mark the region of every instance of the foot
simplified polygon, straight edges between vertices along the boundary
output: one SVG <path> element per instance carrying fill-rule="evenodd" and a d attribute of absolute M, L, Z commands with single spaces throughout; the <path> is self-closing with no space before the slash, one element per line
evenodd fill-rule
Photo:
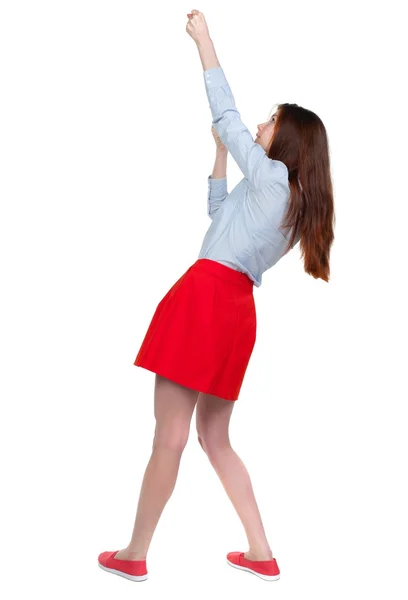
<path fill-rule="evenodd" d="M 124 548 L 126 549 L 119 550 L 114 556 L 115 559 L 122 560 L 146 560 L 146 555 L 141 554 L 143 553 L 128 550 L 128 548 Z"/>
<path fill-rule="evenodd" d="M 271 552 L 269 553 L 256 553 L 249 551 L 248 551 L 244 553 L 244 557 L 248 560 L 253 561 L 264 561 L 273 560 L 273 556 Z"/>
<path fill-rule="evenodd" d="M 249 551 L 248 552 L 236 551 L 229 552 L 226 556 L 228 564 L 233 567 L 250 572 L 265 580 L 272 581 L 278 580 L 280 577 L 280 570 L 276 560 L 273 556 L 271 560 L 271 550 L 264 551 L 266 552 L 258 551 L 257 553 Z"/>

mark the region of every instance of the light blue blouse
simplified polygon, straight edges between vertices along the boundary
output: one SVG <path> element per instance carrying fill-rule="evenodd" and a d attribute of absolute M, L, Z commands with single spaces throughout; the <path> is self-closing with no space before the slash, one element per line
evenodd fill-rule
<path fill-rule="evenodd" d="M 286 229 L 282 232 L 278 229 L 287 211 L 290 194 L 287 167 L 282 161 L 270 159 L 262 147 L 256 143 L 248 129 L 241 120 L 232 92 L 221 67 L 215 67 L 203 71 L 206 91 L 212 114 L 214 128 L 243 173 L 244 177 L 229 194 L 227 188 L 227 178 L 217 179 L 208 178 L 208 189 L 207 212 L 212 222 L 205 235 L 198 258 L 206 258 L 219 262 L 248 275 L 256 287 L 260 287 L 262 283 L 262 274 L 273 266 L 281 258 L 292 231 Z M 298 235 L 295 239 L 295 244 L 300 240 Z"/>

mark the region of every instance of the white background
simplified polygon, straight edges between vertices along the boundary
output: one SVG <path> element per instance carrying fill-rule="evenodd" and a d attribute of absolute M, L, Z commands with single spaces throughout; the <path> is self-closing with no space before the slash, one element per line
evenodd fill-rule
<path fill-rule="evenodd" d="M 106 598 L 213 597 L 301 598 L 407 598 L 406 437 L 406 338 L 407 96 L 403 91 L 406 70 L 402 2 L 247 2 L 208 2 L 192 5 L 177 1 L 148 4 L 126 1 L 18 2 L 2 1 L 0 17 L 1 85 L 1 443 L 2 473 L 1 584 L 8 599 L 37 594 L 44 598 Z M 231 421 L 231 443 L 248 468 L 271 547 L 282 572 L 279 582 L 267 582 L 226 565 L 226 552 L 248 549 L 243 527 L 197 439 L 193 414 L 190 437 L 181 462 L 177 485 L 159 521 L 147 558 L 149 581 L 137 584 L 108 574 L 96 566 L 99 552 L 124 548 L 130 539 L 141 482 L 150 453 L 154 429 L 153 402 L 154 374 L 132 364 L 157 304 L 171 286 L 196 259 L 210 221 L 206 213 L 207 181 L 216 155 L 199 51 L 185 30 L 188 11 L 204 11 L 213 42 L 244 122 L 254 135 L 276 102 L 294 102 L 318 113 L 328 132 L 337 218 L 329 284 L 305 274 L 298 247 L 264 275 L 262 287 L 254 290 L 258 320 L 257 341 Z M 228 186 L 231 191 L 243 174 L 228 156 Z"/>

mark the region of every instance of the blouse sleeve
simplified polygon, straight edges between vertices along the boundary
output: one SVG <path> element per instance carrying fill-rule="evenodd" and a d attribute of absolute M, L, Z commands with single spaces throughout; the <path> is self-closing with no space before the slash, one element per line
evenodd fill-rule
<path fill-rule="evenodd" d="M 227 148 L 243 173 L 253 187 L 257 188 L 263 185 L 265 181 L 270 182 L 277 181 L 287 174 L 287 167 L 283 162 L 269 158 L 261 145 L 255 142 L 250 132 L 241 119 L 240 114 L 235 105 L 235 101 L 232 92 L 221 67 L 214 67 L 203 71 L 206 91 L 212 115 L 213 125 L 223 143 Z"/>
<path fill-rule="evenodd" d="M 208 190 L 207 209 L 207 213 L 210 218 L 213 219 L 215 213 L 220 207 L 222 203 L 228 195 L 227 184 L 227 178 L 212 178 L 210 174 L 208 177 Z"/>

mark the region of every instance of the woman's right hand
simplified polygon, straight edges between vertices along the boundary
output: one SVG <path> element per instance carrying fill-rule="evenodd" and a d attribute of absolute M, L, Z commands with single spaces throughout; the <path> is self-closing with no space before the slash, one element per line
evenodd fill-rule
<path fill-rule="evenodd" d="M 217 149 L 218 150 L 227 151 L 227 149 L 225 145 L 222 142 L 218 135 L 213 125 L 211 129 L 216 145 Z"/>

